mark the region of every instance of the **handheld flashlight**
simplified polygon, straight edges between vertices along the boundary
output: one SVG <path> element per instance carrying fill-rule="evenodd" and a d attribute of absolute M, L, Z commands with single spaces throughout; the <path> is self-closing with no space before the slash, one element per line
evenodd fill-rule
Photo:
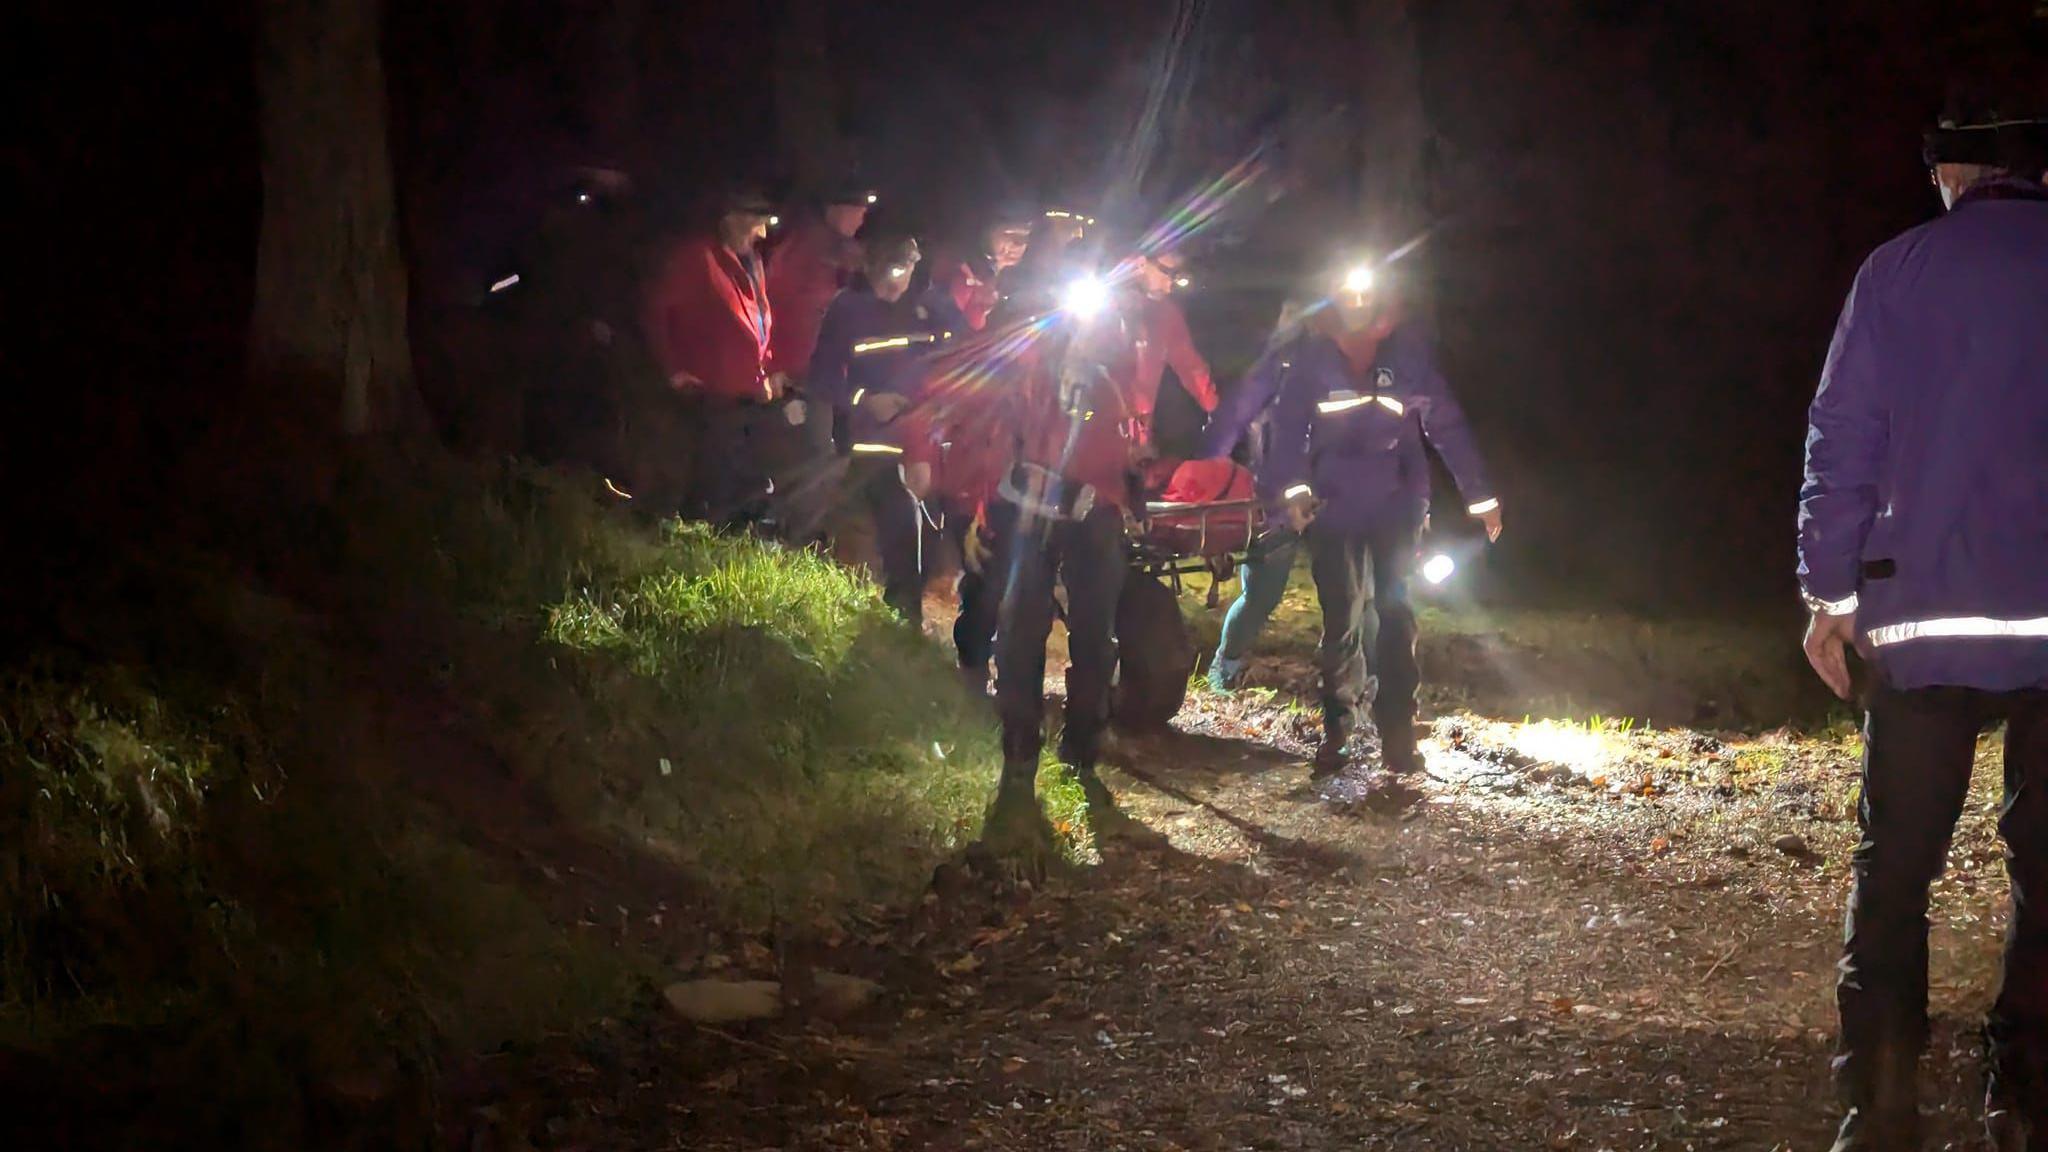
<path fill-rule="evenodd" d="M 1447 554 L 1438 553 L 1430 557 L 1423 565 L 1421 571 L 1425 580 L 1432 585 L 1442 585 L 1453 575 L 1456 569 L 1455 561 Z"/>

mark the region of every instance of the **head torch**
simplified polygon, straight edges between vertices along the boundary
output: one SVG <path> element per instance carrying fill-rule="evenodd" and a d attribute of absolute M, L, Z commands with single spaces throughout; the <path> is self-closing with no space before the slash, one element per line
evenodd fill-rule
<path fill-rule="evenodd" d="M 1099 277 L 1093 274 L 1085 274 L 1068 283 L 1060 292 L 1059 303 L 1061 310 L 1080 319 L 1088 319 L 1102 312 L 1110 304 L 1111 294 L 1108 285 Z"/>
<path fill-rule="evenodd" d="M 1997 168 L 2013 167 L 2016 160 L 2048 150 L 2048 118 L 1990 119 L 1984 122 L 1963 124 L 1947 118 L 1923 136 L 1922 160 L 1929 169 L 1945 164 L 1963 164 Z"/>

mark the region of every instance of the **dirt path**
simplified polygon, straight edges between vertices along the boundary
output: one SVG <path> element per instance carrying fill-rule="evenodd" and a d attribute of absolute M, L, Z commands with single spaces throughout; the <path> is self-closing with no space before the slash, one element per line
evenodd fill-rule
<path fill-rule="evenodd" d="M 1775 737 L 1731 746 L 1687 731 L 1601 731 L 1463 720 L 1440 723 L 1429 743 L 1427 802 L 1397 818 L 1344 809 L 1309 791 L 1298 753 L 1303 717 L 1271 699 L 1197 697 L 1175 735 L 1124 745 L 1114 786 L 1171 847 L 1117 852 L 1031 891 L 948 879 L 916 916 L 864 930 L 818 961 L 880 979 L 884 996 L 853 1019 L 788 1016 L 776 1023 L 711 1032 L 652 1016 L 580 1049 L 544 1057 L 539 1085 L 483 1113 L 477 1146 L 739 1149 L 1823 1149 L 1833 1122 L 1825 1069 L 1832 1026 L 1831 980 L 1852 814 L 1853 748 L 1845 741 Z M 1982 785 L 1935 904 L 1935 1046 L 1928 1065 L 1931 1147 L 1971 1147 L 1978 1073 L 1974 1019 L 1991 993 L 2004 885 Z"/>

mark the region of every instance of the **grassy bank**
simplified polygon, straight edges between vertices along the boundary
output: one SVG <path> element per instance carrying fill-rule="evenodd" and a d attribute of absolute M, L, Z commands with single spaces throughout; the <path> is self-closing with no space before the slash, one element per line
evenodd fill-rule
<path fill-rule="evenodd" d="M 395 483 L 358 475 L 334 505 L 262 542 L 263 564 L 224 551 L 106 555 L 90 601 L 53 612 L 41 641 L 0 680 L 0 1032 L 9 1061 L 60 1068 L 112 1034 L 142 1081 L 182 1074 L 222 1105 L 207 1130 L 231 1141 L 245 1124 L 323 1093 L 383 1100 L 454 1055 L 531 1039 L 627 1008 L 710 935 L 772 931 L 776 943 L 859 909 L 915 898 L 937 860 L 974 836 L 1000 757 L 986 706 L 961 692 L 941 651 L 891 619 L 868 584 L 820 559 L 689 528 L 638 524 L 590 478 L 509 469 Z M 1055 822 L 1076 799 L 1053 788 Z"/>

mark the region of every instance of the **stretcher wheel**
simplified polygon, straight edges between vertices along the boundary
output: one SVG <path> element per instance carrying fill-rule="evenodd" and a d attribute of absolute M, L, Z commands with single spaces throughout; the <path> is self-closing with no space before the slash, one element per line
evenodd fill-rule
<path fill-rule="evenodd" d="M 1164 730 L 1181 708 L 1198 656 L 1173 590 L 1152 576 L 1133 573 L 1126 579 L 1116 612 L 1119 663 L 1112 701 L 1112 719 L 1123 730 L 1139 732 Z"/>

